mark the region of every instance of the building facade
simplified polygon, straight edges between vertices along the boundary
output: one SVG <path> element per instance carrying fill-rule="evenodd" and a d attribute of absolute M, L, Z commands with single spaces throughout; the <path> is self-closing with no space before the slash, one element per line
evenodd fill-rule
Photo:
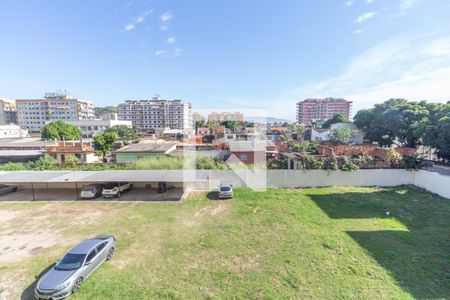
<path fill-rule="evenodd" d="M 18 122 L 21 127 L 27 129 L 31 132 L 39 132 L 44 125 L 49 122 L 61 120 L 66 122 L 73 121 L 90 119 L 94 119 L 95 115 L 92 106 L 92 102 L 83 100 L 70 98 L 65 95 L 54 94 L 48 94 L 42 99 L 17 99 L 16 102 L 18 118 Z"/>
<path fill-rule="evenodd" d="M 208 115 L 208 120 L 216 121 L 220 122 L 229 121 L 233 121 L 244 122 L 244 116 L 242 113 L 238 112 L 213 112 L 209 114 Z"/>
<path fill-rule="evenodd" d="M 115 126 L 125 126 L 132 129 L 132 121 L 118 120 L 117 114 L 109 114 L 104 116 L 102 119 L 87 119 L 72 121 L 67 121 L 66 123 L 73 125 L 79 128 L 82 132 L 83 137 L 86 138 L 92 137 L 95 135 L 103 133 L 107 129 L 111 128 Z"/>
<path fill-rule="evenodd" d="M 0 125 L 0 139 L 9 138 L 19 138 L 28 137 L 28 131 L 15 124 L 10 124 L 6 125 Z"/>
<path fill-rule="evenodd" d="M 0 125 L 15 124 L 17 124 L 17 114 L 16 105 L 15 101 L 11 100 L 4 99 L 0 99 Z"/>
<path fill-rule="evenodd" d="M 342 114 L 345 118 L 349 119 L 350 118 L 352 102 L 341 98 L 325 98 L 323 99 L 308 99 L 301 101 L 297 103 L 297 123 L 302 124 L 309 125 L 315 121 L 325 121 L 332 118 L 336 114 Z"/>
<path fill-rule="evenodd" d="M 192 107 L 190 103 L 187 103 L 181 100 L 161 100 L 158 98 L 154 98 L 151 100 L 128 100 L 118 105 L 118 115 L 120 120 L 131 121 L 134 127 L 139 131 L 145 133 L 167 128 L 181 130 L 183 133 L 191 135 L 193 131 Z"/>

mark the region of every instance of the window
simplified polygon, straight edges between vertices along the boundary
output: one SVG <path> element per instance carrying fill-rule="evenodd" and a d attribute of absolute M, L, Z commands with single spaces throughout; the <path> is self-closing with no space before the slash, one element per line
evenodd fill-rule
<path fill-rule="evenodd" d="M 240 156 L 239 154 L 239 159 L 242 161 L 247 161 L 248 159 L 248 158 L 247 154 L 241 154 Z"/>
<path fill-rule="evenodd" d="M 95 256 L 96 255 L 96 251 L 95 249 L 91 251 L 87 257 L 86 262 L 90 262 Z"/>
<path fill-rule="evenodd" d="M 105 242 L 103 243 L 98 246 L 97 246 L 96 250 L 97 248 L 97 253 L 99 253 L 104 249 L 107 244 L 107 242 Z"/>

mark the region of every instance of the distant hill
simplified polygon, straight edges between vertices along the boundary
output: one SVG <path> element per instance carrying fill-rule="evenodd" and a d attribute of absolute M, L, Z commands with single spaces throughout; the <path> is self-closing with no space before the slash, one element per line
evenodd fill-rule
<path fill-rule="evenodd" d="M 251 117 L 245 117 L 245 121 L 249 122 L 253 122 L 260 123 L 264 122 L 264 121 L 268 123 L 285 123 L 283 122 L 293 123 L 293 121 L 291 120 L 283 119 L 272 117 L 262 118 L 264 117 L 255 117 L 249 116 Z"/>

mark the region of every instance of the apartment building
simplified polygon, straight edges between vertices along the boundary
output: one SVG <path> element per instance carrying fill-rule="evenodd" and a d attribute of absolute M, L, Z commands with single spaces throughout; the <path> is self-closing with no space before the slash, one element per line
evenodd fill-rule
<path fill-rule="evenodd" d="M 191 135 L 193 131 L 192 107 L 190 103 L 185 102 L 181 100 L 162 100 L 158 98 L 154 98 L 151 100 L 128 100 L 118 105 L 118 115 L 120 120 L 132 121 L 133 126 L 139 131 L 145 133 L 168 128 L 181 130 L 183 133 Z"/>
<path fill-rule="evenodd" d="M 244 116 L 242 113 L 238 112 L 213 112 L 209 114 L 208 115 L 208 120 L 216 121 L 220 122 L 229 121 L 235 121 L 244 122 Z"/>
<path fill-rule="evenodd" d="M 16 102 L 18 117 L 18 122 L 21 127 L 27 129 L 31 132 L 39 132 L 46 123 L 59 120 L 66 121 L 73 121 L 90 119 L 94 119 L 95 115 L 92 106 L 92 102 L 78 99 L 70 98 L 67 95 L 55 93 L 48 93 L 41 99 L 17 99 Z"/>
<path fill-rule="evenodd" d="M 0 99 L 0 125 L 17 124 L 17 116 L 16 105 L 14 100 Z"/>
<path fill-rule="evenodd" d="M 323 99 L 308 99 L 301 101 L 297 103 L 297 123 L 302 123 L 308 125 L 313 121 L 325 121 L 332 118 L 336 114 L 342 114 L 345 118 L 349 119 L 350 118 L 352 102 L 341 98 L 325 98 Z"/>

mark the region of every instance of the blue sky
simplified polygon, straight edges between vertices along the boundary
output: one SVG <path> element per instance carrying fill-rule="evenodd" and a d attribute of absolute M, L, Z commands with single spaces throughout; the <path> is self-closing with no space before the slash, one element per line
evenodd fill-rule
<path fill-rule="evenodd" d="M 163 98 L 188 100 L 197 108 L 225 108 L 229 109 L 260 108 L 268 110 L 267 115 L 295 120 L 295 103 L 305 98 L 330 96 L 341 97 L 354 101 L 354 111 L 392 97 L 404 97 L 413 100 L 427 99 L 442 102 L 450 99 L 450 1 L 446 0 L 246 0 L 211 1 L 207 0 L 122 0 L 73 1 L 65 0 L 1 0 L 0 5 L 0 97 L 11 99 L 42 96 L 44 92 L 67 88 L 72 96 L 92 100 L 98 106 L 115 105 L 126 99 L 146 99 L 158 94 Z"/>

